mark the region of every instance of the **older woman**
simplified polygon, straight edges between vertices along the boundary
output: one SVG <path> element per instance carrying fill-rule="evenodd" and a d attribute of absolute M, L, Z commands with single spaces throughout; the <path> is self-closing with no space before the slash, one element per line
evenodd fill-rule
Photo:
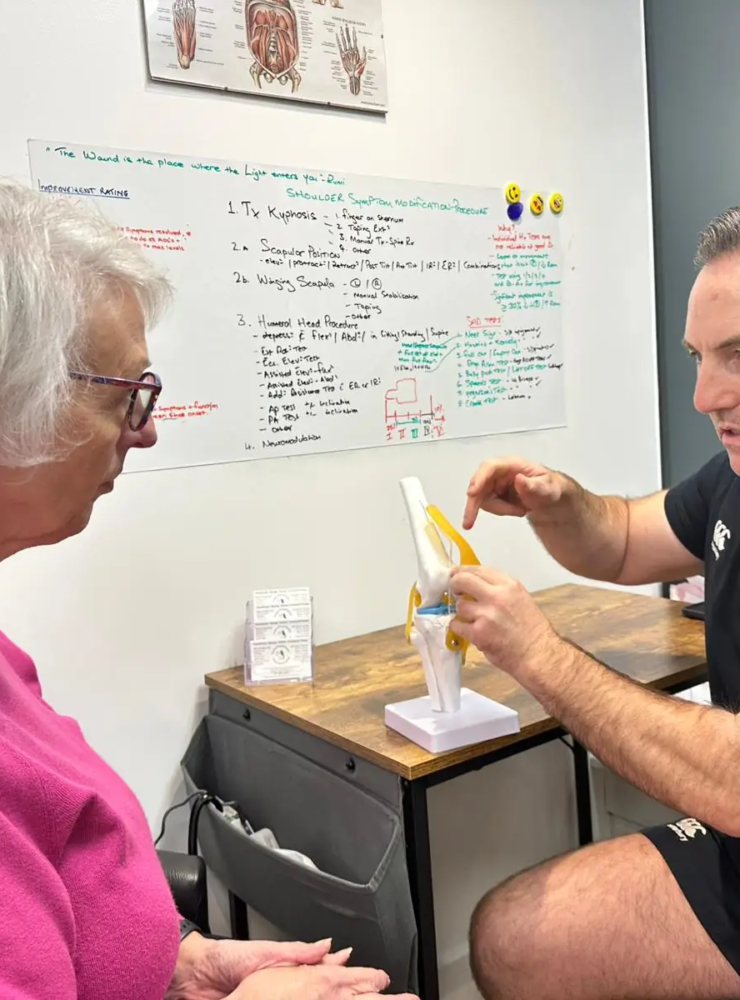
<path fill-rule="evenodd" d="M 144 814 L 131 791 L 88 746 L 76 722 L 56 714 L 43 698 L 35 667 L 27 655 L 0 634 L 0 885 L 4 916 L 0 947 L 0 996 L 5 1000 L 338 1000 L 350 997 L 377 998 L 389 981 L 383 971 L 347 968 L 347 953 L 331 954 L 329 941 L 311 945 L 207 940 L 181 923 L 157 858 Z M 157 437 L 151 414 L 162 384 L 150 369 L 144 328 L 156 320 L 168 300 L 169 286 L 141 251 L 101 217 L 10 183 L 0 184 L 0 559 L 32 546 L 54 543 L 85 529 L 97 498 L 113 489 L 130 449 L 154 447 Z"/>

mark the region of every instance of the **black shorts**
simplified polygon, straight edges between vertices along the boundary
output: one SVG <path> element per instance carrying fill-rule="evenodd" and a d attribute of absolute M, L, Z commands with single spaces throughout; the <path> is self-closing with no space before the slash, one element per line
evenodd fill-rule
<path fill-rule="evenodd" d="M 697 918 L 720 951 L 740 976 L 740 838 L 731 838 L 692 818 L 684 818 L 671 823 L 645 829 L 641 831 L 656 847 L 664 859 Z"/>

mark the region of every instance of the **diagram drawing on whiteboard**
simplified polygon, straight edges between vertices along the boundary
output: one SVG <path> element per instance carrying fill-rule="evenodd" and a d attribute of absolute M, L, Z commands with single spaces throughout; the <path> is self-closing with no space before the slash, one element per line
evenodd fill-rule
<path fill-rule="evenodd" d="M 249 69 L 256 86 L 261 89 L 262 77 L 268 83 L 278 82 L 284 86 L 289 79 L 292 85 L 291 89 L 294 94 L 300 86 L 301 77 L 296 68 L 299 57 L 298 29 L 296 15 L 290 0 L 246 0 L 246 26 L 248 46 L 255 60 Z"/>
<path fill-rule="evenodd" d="M 420 401 L 418 392 L 417 379 L 413 377 L 397 380 L 392 389 L 388 389 L 385 394 L 385 416 L 386 438 L 387 442 L 394 441 L 436 439 L 444 435 L 445 416 L 443 405 L 435 405 L 431 393 L 427 402 Z"/>
<path fill-rule="evenodd" d="M 364 46 L 361 57 L 357 40 L 356 28 L 352 28 L 352 33 L 350 37 L 350 30 L 348 25 L 344 25 L 339 31 L 336 39 L 343 67 L 347 75 L 350 92 L 353 96 L 359 95 L 361 88 L 361 77 L 366 67 L 367 59 L 366 49 Z"/>
<path fill-rule="evenodd" d="M 172 7 L 172 14 L 173 30 L 179 66 L 183 69 L 189 69 L 195 57 L 196 45 L 196 6 L 194 0 L 173 0 Z"/>

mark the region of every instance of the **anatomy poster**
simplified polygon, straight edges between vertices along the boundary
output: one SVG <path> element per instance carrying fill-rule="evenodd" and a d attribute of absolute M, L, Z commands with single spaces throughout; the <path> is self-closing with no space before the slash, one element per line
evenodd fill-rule
<path fill-rule="evenodd" d="M 381 112 L 387 109 L 386 71 L 380 0 L 185 0 L 144 0 L 149 70 L 153 79 L 245 93 Z"/>

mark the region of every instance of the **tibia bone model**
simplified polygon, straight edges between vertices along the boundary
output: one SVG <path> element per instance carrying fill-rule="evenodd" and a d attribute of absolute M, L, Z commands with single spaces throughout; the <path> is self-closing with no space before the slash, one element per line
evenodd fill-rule
<path fill-rule="evenodd" d="M 407 639 L 419 650 L 433 711 L 450 713 L 460 709 L 461 675 L 467 644 L 452 632 L 449 627 L 457 611 L 449 591 L 451 571 L 455 564 L 445 548 L 441 532 L 460 550 L 460 564 L 478 564 L 478 560 L 470 547 L 446 520 L 436 507 L 428 505 L 420 481 L 413 476 L 400 480 L 417 556 L 417 579 L 410 593 L 406 630 Z"/>
<path fill-rule="evenodd" d="M 433 712 L 453 713 L 459 711 L 461 700 L 461 671 L 463 655 L 461 650 L 448 648 L 446 640 L 450 623 L 454 617 L 454 612 L 436 609 L 417 609 L 414 614 L 413 623 L 410 633 L 410 640 L 418 651 L 421 659 Z"/>

